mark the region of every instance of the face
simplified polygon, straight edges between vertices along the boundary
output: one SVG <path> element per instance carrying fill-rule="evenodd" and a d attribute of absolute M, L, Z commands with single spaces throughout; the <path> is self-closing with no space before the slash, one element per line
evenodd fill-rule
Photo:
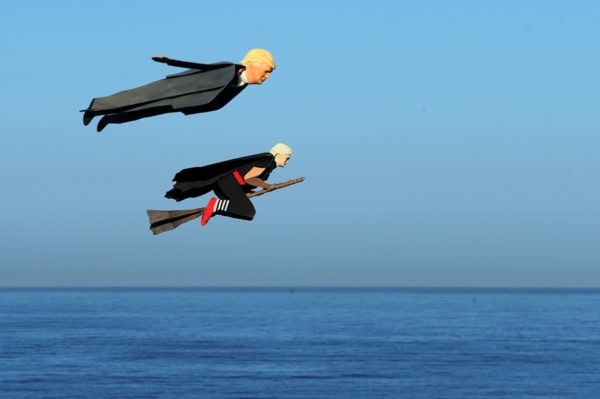
<path fill-rule="evenodd" d="M 288 162 L 290 158 L 290 156 L 288 153 L 287 155 L 277 154 L 275 157 L 275 161 L 277 166 L 282 167 L 284 167 Z"/>
<path fill-rule="evenodd" d="M 249 84 L 262 84 L 270 75 L 272 71 L 271 67 L 265 64 L 261 63 L 251 63 L 246 66 L 246 78 Z"/>

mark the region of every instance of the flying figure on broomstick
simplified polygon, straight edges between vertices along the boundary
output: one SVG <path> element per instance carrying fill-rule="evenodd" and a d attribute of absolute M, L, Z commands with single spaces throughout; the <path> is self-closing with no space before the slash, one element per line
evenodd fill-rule
<path fill-rule="evenodd" d="M 202 216 L 201 224 L 206 225 L 210 218 L 216 215 L 220 215 L 247 220 L 253 220 L 255 213 L 255 209 L 249 198 L 303 181 L 303 177 L 275 185 L 265 182 L 276 167 L 285 167 L 293 153 L 290 147 L 282 143 L 278 143 L 267 153 L 262 153 L 234 159 L 205 166 L 185 169 L 176 174 L 174 178 L 175 183 L 173 188 L 165 194 L 166 198 L 174 199 L 178 202 L 188 198 L 197 197 L 213 191 L 216 196 L 211 198 L 205 208 L 201 208 L 189 210 L 167 211 L 147 210 L 150 221 L 150 228 L 155 235 L 173 229 L 186 222 Z M 252 192 L 257 187 L 263 188 L 263 190 Z"/>

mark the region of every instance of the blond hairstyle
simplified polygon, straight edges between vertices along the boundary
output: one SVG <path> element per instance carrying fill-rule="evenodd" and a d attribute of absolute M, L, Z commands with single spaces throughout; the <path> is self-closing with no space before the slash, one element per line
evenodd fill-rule
<path fill-rule="evenodd" d="M 266 50 L 262 49 L 253 49 L 249 51 L 241 62 L 240 61 L 241 65 L 246 65 L 249 63 L 262 63 L 270 66 L 274 71 L 276 67 L 274 59 L 270 52 Z"/>
<path fill-rule="evenodd" d="M 282 155 L 289 155 L 293 154 L 293 152 L 291 148 L 285 144 L 281 143 L 277 143 L 269 152 L 274 156 L 275 156 L 279 154 Z"/>

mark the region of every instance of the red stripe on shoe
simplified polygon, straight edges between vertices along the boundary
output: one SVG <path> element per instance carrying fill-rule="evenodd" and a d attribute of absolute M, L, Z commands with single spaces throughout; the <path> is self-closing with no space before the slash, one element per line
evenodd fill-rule
<path fill-rule="evenodd" d="M 243 185 L 247 184 L 245 182 L 240 175 L 238 171 L 234 171 L 233 174 L 237 181 L 240 185 Z"/>
<path fill-rule="evenodd" d="M 212 197 L 209 202 L 203 214 L 201 221 L 201 225 L 204 226 L 210 218 L 214 212 L 215 202 L 216 204 L 217 199 L 214 197 Z"/>

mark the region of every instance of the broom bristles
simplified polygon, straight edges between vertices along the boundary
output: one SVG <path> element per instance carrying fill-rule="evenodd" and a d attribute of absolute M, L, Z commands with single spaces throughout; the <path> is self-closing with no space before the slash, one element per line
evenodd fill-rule
<path fill-rule="evenodd" d="M 204 208 L 196 208 L 198 209 L 186 210 L 172 210 L 168 211 L 156 210 L 146 210 L 150 221 L 150 228 L 153 232 L 154 235 L 171 230 L 186 222 L 190 221 L 199 217 L 204 213 Z"/>

